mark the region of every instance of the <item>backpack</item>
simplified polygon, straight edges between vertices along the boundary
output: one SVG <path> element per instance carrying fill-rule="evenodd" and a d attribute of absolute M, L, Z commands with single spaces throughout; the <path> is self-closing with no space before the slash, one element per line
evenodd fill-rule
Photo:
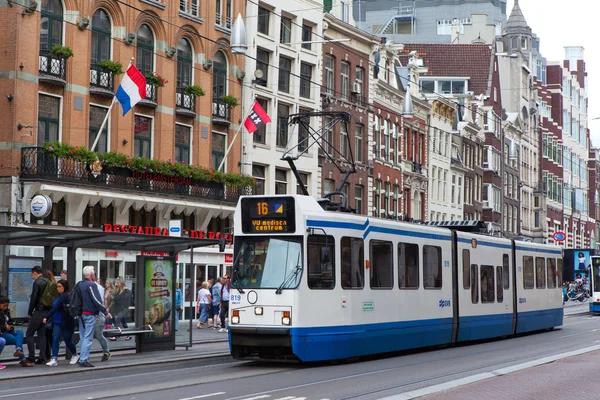
<path fill-rule="evenodd" d="M 81 291 L 79 285 L 80 283 L 78 282 L 70 293 L 68 298 L 68 302 L 65 303 L 64 306 L 70 316 L 77 317 L 81 316 L 83 307 Z"/>
<path fill-rule="evenodd" d="M 40 303 L 44 308 L 48 309 L 52 308 L 53 303 L 59 296 L 56 283 L 46 278 L 42 278 L 46 283 L 44 288 L 40 299 Z"/>

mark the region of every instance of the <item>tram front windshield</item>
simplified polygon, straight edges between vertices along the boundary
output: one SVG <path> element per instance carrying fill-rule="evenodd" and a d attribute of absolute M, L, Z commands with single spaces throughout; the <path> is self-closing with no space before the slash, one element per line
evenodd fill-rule
<path fill-rule="evenodd" d="M 236 261 L 233 267 L 232 286 L 244 288 L 284 289 L 297 288 L 302 274 L 302 252 L 301 237 L 297 238 L 287 237 L 282 238 L 252 237 L 241 237 L 236 245 L 238 249 L 236 256 Z"/>

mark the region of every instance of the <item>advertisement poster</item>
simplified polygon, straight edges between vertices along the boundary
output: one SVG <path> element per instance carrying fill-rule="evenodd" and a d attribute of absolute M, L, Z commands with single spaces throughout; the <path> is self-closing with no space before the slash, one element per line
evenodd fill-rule
<path fill-rule="evenodd" d="M 8 294 L 11 304 L 15 305 L 16 314 L 11 315 L 14 318 L 23 319 L 28 317 L 28 310 L 33 281 L 31 277 L 31 270 L 35 265 L 42 266 L 42 258 L 20 257 L 8 257 Z"/>
<path fill-rule="evenodd" d="M 144 294 L 145 298 L 144 319 L 145 325 L 151 326 L 154 332 L 153 338 L 162 338 L 171 336 L 173 327 L 172 323 L 174 306 L 172 303 L 174 282 L 173 281 L 173 272 L 174 264 L 172 260 L 159 258 L 148 258 L 144 259 L 145 277 Z"/>
<path fill-rule="evenodd" d="M 590 273 L 591 263 L 590 252 L 586 250 L 577 250 L 574 255 L 574 272 L 573 281 L 584 284 L 588 283 L 590 278 Z"/>

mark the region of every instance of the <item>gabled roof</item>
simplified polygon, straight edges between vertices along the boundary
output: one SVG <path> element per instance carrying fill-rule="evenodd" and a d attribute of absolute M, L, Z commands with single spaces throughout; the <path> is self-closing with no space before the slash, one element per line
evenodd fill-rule
<path fill-rule="evenodd" d="M 400 61 L 406 66 L 408 58 L 408 54 L 415 49 L 423 60 L 423 66 L 429 69 L 427 75 L 437 77 L 469 77 L 468 90 L 473 92 L 475 95 L 488 93 L 488 79 L 490 75 L 492 56 L 492 51 L 489 45 L 485 44 L 405 44 L 404 49 L 399 54 Z"/>

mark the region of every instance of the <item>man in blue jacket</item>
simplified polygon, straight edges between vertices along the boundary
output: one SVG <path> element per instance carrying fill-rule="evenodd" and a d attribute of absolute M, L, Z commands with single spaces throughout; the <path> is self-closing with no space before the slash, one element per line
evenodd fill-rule
<path fill-rule="evenodd" d="M 80 349 L 79 362 L 81 367 L 95 367 L 88 360 L 90 353 L 96 322 L 96 318 L 99 313 L 105 314 L 108 318 L 112 318 L 112 316 L 103 304 L 103 298 L 101 297 L 95 282 L 96 278 L 93 266 L 85 266 L 83 269 L 83 279 L 79 284 L 79 290 L 81 291 L 82 305 L 82 314 L 79 321 Z"/>

